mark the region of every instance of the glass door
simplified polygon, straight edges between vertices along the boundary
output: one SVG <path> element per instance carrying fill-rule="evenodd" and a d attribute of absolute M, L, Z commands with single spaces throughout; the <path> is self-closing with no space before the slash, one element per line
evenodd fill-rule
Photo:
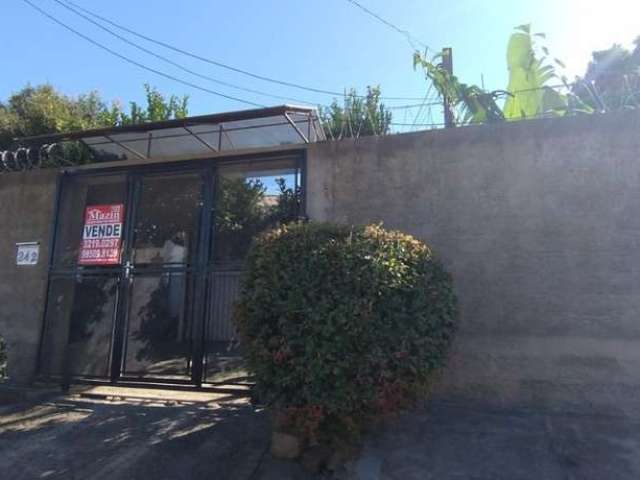
<path fill-rule="evenodd" d="M 124 247 L 124 230 L 127 225 L 126 210 L 129 205 L 129 182 L 125 174 L 106 174 L 104 175 L 66 177 L 62 185 L 62 190 L 59 204 L 55 246 L 51 264 L 44 333 L 40 354 L 39 373 L 49 377 L 110 377 L 112 373 L 113 343 L 123 272 L 120 258 Z"/>
<path fill-rule="evenodd" d="M 142 168 L 121 173 L 77 174 L 64 177 L 58 210 L 54 249 L 50 270 L 44 334 L 40 354 L 40 373 L 45 376 L 92 377 L 114 381 L 144 381 L 201 384 L 221 381 L 241 369 L 232 317 L 233 304 L 238 295 L 245 258 L 253 237 L 262 231 L 280 223 L 296 219 L 303 210 L 301 163 L 298 157 L 244 159 L 192 167 Z"/>
<path fill-rule="evenodd" d="M 302 209 L 301 173 L 298 157 L 288 158 L 244 160 L 220 165 L 216 168 L 215 210 L 211 227 L 212 250 L 207 267 L 208 273 L 208 310 L 206 326 L 204 333 L 205 351 L 205 383 L 216 383 L 240 376 L 244 369 L 237 336 L 233 322 L 234 304 L 239 295 L 245 260 L 254 236 L 277 225 L 298 219 Z"/>
<path fill-rule="evenodd" d="M 210 175 L 207 170 L 183 171 L 158 173 L 126 173 L 70 176 L 65 178 L 62 186 L 53 259 L 50 271 L 44 335 L 40 353 L 39 371 L 46 377 L 81 378 L 93 377 L 112 380 L 161 380 L 199 383 L 202 372 L 201 348 L 204 286 L 201 280 L 207 239 L 202 237 L 209 231 L 201 226 L 210 208 Z"/>
<path fill-rule="evenodd" d="M 206 191 L 206 171 L 180 173 L 142 174 L 134 179 L 134 207 L 132 211 L 132 227 L 130 244 L 125 256 L 125 282 L 123 294 L 120 345 L 116 345 L 119 355 L 115 359 L 122 379 L 149 379 L 196 382 L 200 374 L 201 355 L 197 348 L 201 334 L 201 313 L 198 306 L 202 301 L 199 297 L 201 288 L 199 271 L 203 230 L 201 224 L 204 218 Z"/>

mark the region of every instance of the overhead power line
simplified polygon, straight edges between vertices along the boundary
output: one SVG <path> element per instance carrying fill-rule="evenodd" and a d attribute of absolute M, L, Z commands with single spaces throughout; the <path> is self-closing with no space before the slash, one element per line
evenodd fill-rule
<path fill-rule="evenodd" d="M 29 0 L 23 0 L 28 5 L 50 20 L 95 46 L 124 61 L 152 73 L 198 90 L 245 104 L 257 107 L 264 107 L 264 105 L 210 89 L 151 67 L 120 53 L 90 37 L 63 22 Z M 143 47 L 123 37 L 86 17 L 79 12 L 75 12 L 73 8 L 66 5 L 62 1 L 54 0 L 55 2 L 68 9 L 95 25 L 120 39 L 126 43 L 189 73 L 214 82 L 240 89 L 244 88 L 227 83 L 191 70 L 176 62 Z M 401 105 L 386 107 L 390 110 L 408 110 L 413 108 L 439 105 L 439 102 Z M 288 99 L 303 103 L 322 105 L 314 102 L 308 102 L 271 94 L 257 90 L 244 89 L 249 92 L 277 98 Z M 366 98 L 363 96 L 355 95 L 359 98 Z"/>
<path fill-rule="evenodd" d="M 418 119 L 420 116 L 425 107 L 427 107 L 427 101 L 431 92 L 433 88 L 433 83 L 427 90 L 425 94 L 424 100 L 423 104 L 417 112 L 415 116 L 413 121 L 414 125 L 418 122 Z M 430 112 L 430 109 L 426 108 L 428 109 L 426 110 Z"/>
<path fill-rule="evenodd" d="M 220 80 L 193 70 L 183 65 L 153 51 L 148 49 L 141 45 L 128 39 L 89 17 L 66 2 L 59 0 L 52 0 L 64 8 L 77 15 L 106 32 L 131 46 L 165 62 L 185 72 L 203 79 L 228 87 L 255 94 L 283 100 L 312 105 L 317 105 L 317 102 L 302 100 L 286 96 L 277 95 L 254 89 L 244 87 Z"/>
<path fill-rule="evenodd" d="M 120 59 L 147 71 L 190 87 L 224 98 L 245 104 L 257 107 L 267 107 L 264 105 L 246 100 L 219 92 L 207 88 L 182 79 L 145 65 L 137 61 L 119 53 L 95 40 L 61 21 L 33 3 L 29 0 L 22 0 L 27 4 L 52 21 L 71 32 L 103 50 Z"/>
<path fill-rule="evenodd" d="M 429 93 L 429 89 L 428 92 L 423 99 L 424 101 L 421 103 L 412 104 L 404 105 L 399 105 L 385 106 L 386 109 L 391 110 L 408 110 L 418 108 L 422 108 L 430 106 L 442 106 L 442 100 L 435 101 L 425 102 L 431 98 L 428 98 Z M 434 98 L 436 97 L 431 97 Z"/>
<path fill-rule="evenodd" d="M 355 0 L 347 0 L 347 1 L 367 14 L 388 27 L 404 36 L 408 41 L 413 48 L 416 49 L 415 44 L 420 45 L 425 52 L 431 49 L 423 42 L 410 33 L 409 31 L 401 28 L 377 14 L 360 3 Z"/>
<path fill-rule="evenodd" d="M 99 20 L 123 31 L 149 42 L 197 60 L 225 69 L 260 80 L 284 86 L 303 90 L 320 94 L 330 95 L 336 97 L 342 97 L 345 92 L 340 92 L 312 87 L 292 82 L 277 79 L 226 64 L 194 53 L 175 46 L 166 42 L 150 37 L 130 28 L 124 26 L 112 20 L 100 15 L 69 0 L 66 0 L 66 3 Z M 421 101 L 423 97 L 407 97 L 385 96 L 381 100 L 390 100 Z M 366 95 L 356 95 L 360 98 L 366 98 Z"/>

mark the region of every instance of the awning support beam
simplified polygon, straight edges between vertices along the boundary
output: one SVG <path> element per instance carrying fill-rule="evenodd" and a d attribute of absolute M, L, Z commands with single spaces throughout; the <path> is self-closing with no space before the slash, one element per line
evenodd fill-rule
<path fill-rule="evenodd" d="M 133 154 L 139 158 L 145 160 L 149 160 L 147 159 L 149 158 L 144 155 L 116 140 L 108 135 L 102 135 L 106 138 L 115 144 L 119 146 L 125 150 Z"/>
<path fill-rule="evenodd" d="M 184 126 L 183 128 L 197 140 L 206 147 L 216 153 L 220 150 L 217 149 L 212 145 L 208 142 L 200 137 L 188 127 Z"/>
<path fill-rule="evenodd" d="M 305 143 L 309 143 L 309 140 L 299 128 L 296 124 L 289 116 L 287 112 L 285 112 L 284 115 L 289 124 L 292 126 L 299 135 L 304 142 Z"/>

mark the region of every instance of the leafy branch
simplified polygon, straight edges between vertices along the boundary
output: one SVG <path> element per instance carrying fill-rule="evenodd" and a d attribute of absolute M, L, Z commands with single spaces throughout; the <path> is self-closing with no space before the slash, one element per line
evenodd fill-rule
<path fill-rule="evenodd" d="M 464 83 L 445 69 L 441 63 L 437 63 L 442 56 L 438 55 L 429 60 L 419 52 L 414 53 L 413 62 L 414 68 L 421 67 L 424 71 L 426 77 L 434 86 L 442 99 L 447 99 L 454 115 L 455 124 L 461 125 L 553 116 L 560 116 L 572 113 L 592 113 L 594 110 L 573 93 L 562 94 L 547 84 L 555 78 L 568 88 L 567 79 L 557 73 L 556 66 L 564 67 L 563 63 L 554 57 L 552 64 L 548 61 L 549 51 L 545 45 L 538 46 L 535 41 L 546 38 L 542 33 L 531 33 L 530 25 L 522 25 L 515 28 L 515 32 L 510 37 L 507 49 L 507 63 L 509 71 L 509 82 L 507 90 L 486 91 L 478 86 Z M 503 107 L 499 106 L 498 101 L 503 97 L 507 97 Z"/>

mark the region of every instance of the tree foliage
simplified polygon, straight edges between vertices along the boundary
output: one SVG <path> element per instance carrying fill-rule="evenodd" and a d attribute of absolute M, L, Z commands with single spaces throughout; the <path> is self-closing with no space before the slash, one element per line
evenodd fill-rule
<path fill-rule="evenodd" d="M 636 108 L 640 107 L 640 36 L 634 41 L 634 49 L 628 50 L 616 43 L 609 49 L 592 52 L 592 59 L 583 77 L 578 77 L 572 91 L 584 102 L 597 111 L 610 111 L 614 110 Z"/>
<path fill-rule="evenodd" d="M 145 84 L 146 98 L 146 106 L 131 101 L 127 112 L 116 100 L 109 105 L 94 91 L 74 97 L 64 95 L 48 84 L 33 87 L 29 85 L 9 97 L 6 102 L 0 102 L 0 150 L 10 148 L 14 138 L 45 134 L 65 132 L 103 127 L 109 127 L 143 122 L 185 117 L 188 112 L 188 97 L 165 96 L 152 86 Z"/>
<path fill-rule="evenodd" d="M 120 111 L 118 123 L 123 125 L 166 120 L 177 118 L 185 118 L 188 114 L 188 96 L 179 97 L 171 94 L 168 98 L 156 89 L 148 84 L 144 85 L 146 96 L 146 108 L 134 102 L 130 102 L 130 114 Z"/>
<path fill-rule="evenodd" d="M 238 178 L 219 176 L 216 200 L 215 225 L 215 261 L 224 263 L 244 260 L 254 236 L 263 231 L 279 224 L 291 222 L 299 219 L 301 208 L 302 193 L 300 185 L 287 185 L 286 178 L 279 178 L 275 180 L 278 190 L 275 195 L 267 195 L 267 186 L 259 179 L 247 180 L 243 178 Z"/>
<path fill-rule="evenodd" d="M 320 109 L 320 117 L 325 127 L 327 136 L 332 139 L 338 139 L 348 137 L 356 137 L 372 135 L 384 135 L 389 133 L 392 115 L 381 101 L 381 92 L 379 86 L 373 87 L 368 86 L 366 96 L 359 96 L 355 89 L 350 89 L 344 96 L 342 106 L 335 99 L 329 107 Z"/>
<path fill-rule="evenodd" d="M 433 372 L 443 363 L 455 329 L 456 302 L 450 277 L 426 244 L 400 232 L 388 231 L 377 225 L 358 227 L 308 223 L 292 223 L 263 234 L 256 239 L 250 252 L 241 296 L 235 314 L 235 321 L 247 354 L 249 368 L 255 374 L 258 396 L 280 413 L 279 428 L 290 429 L 310 441 L 333 441 L 358 432 L 370 417 L 393 412 L 408 404 L 428 386 Z"/>

